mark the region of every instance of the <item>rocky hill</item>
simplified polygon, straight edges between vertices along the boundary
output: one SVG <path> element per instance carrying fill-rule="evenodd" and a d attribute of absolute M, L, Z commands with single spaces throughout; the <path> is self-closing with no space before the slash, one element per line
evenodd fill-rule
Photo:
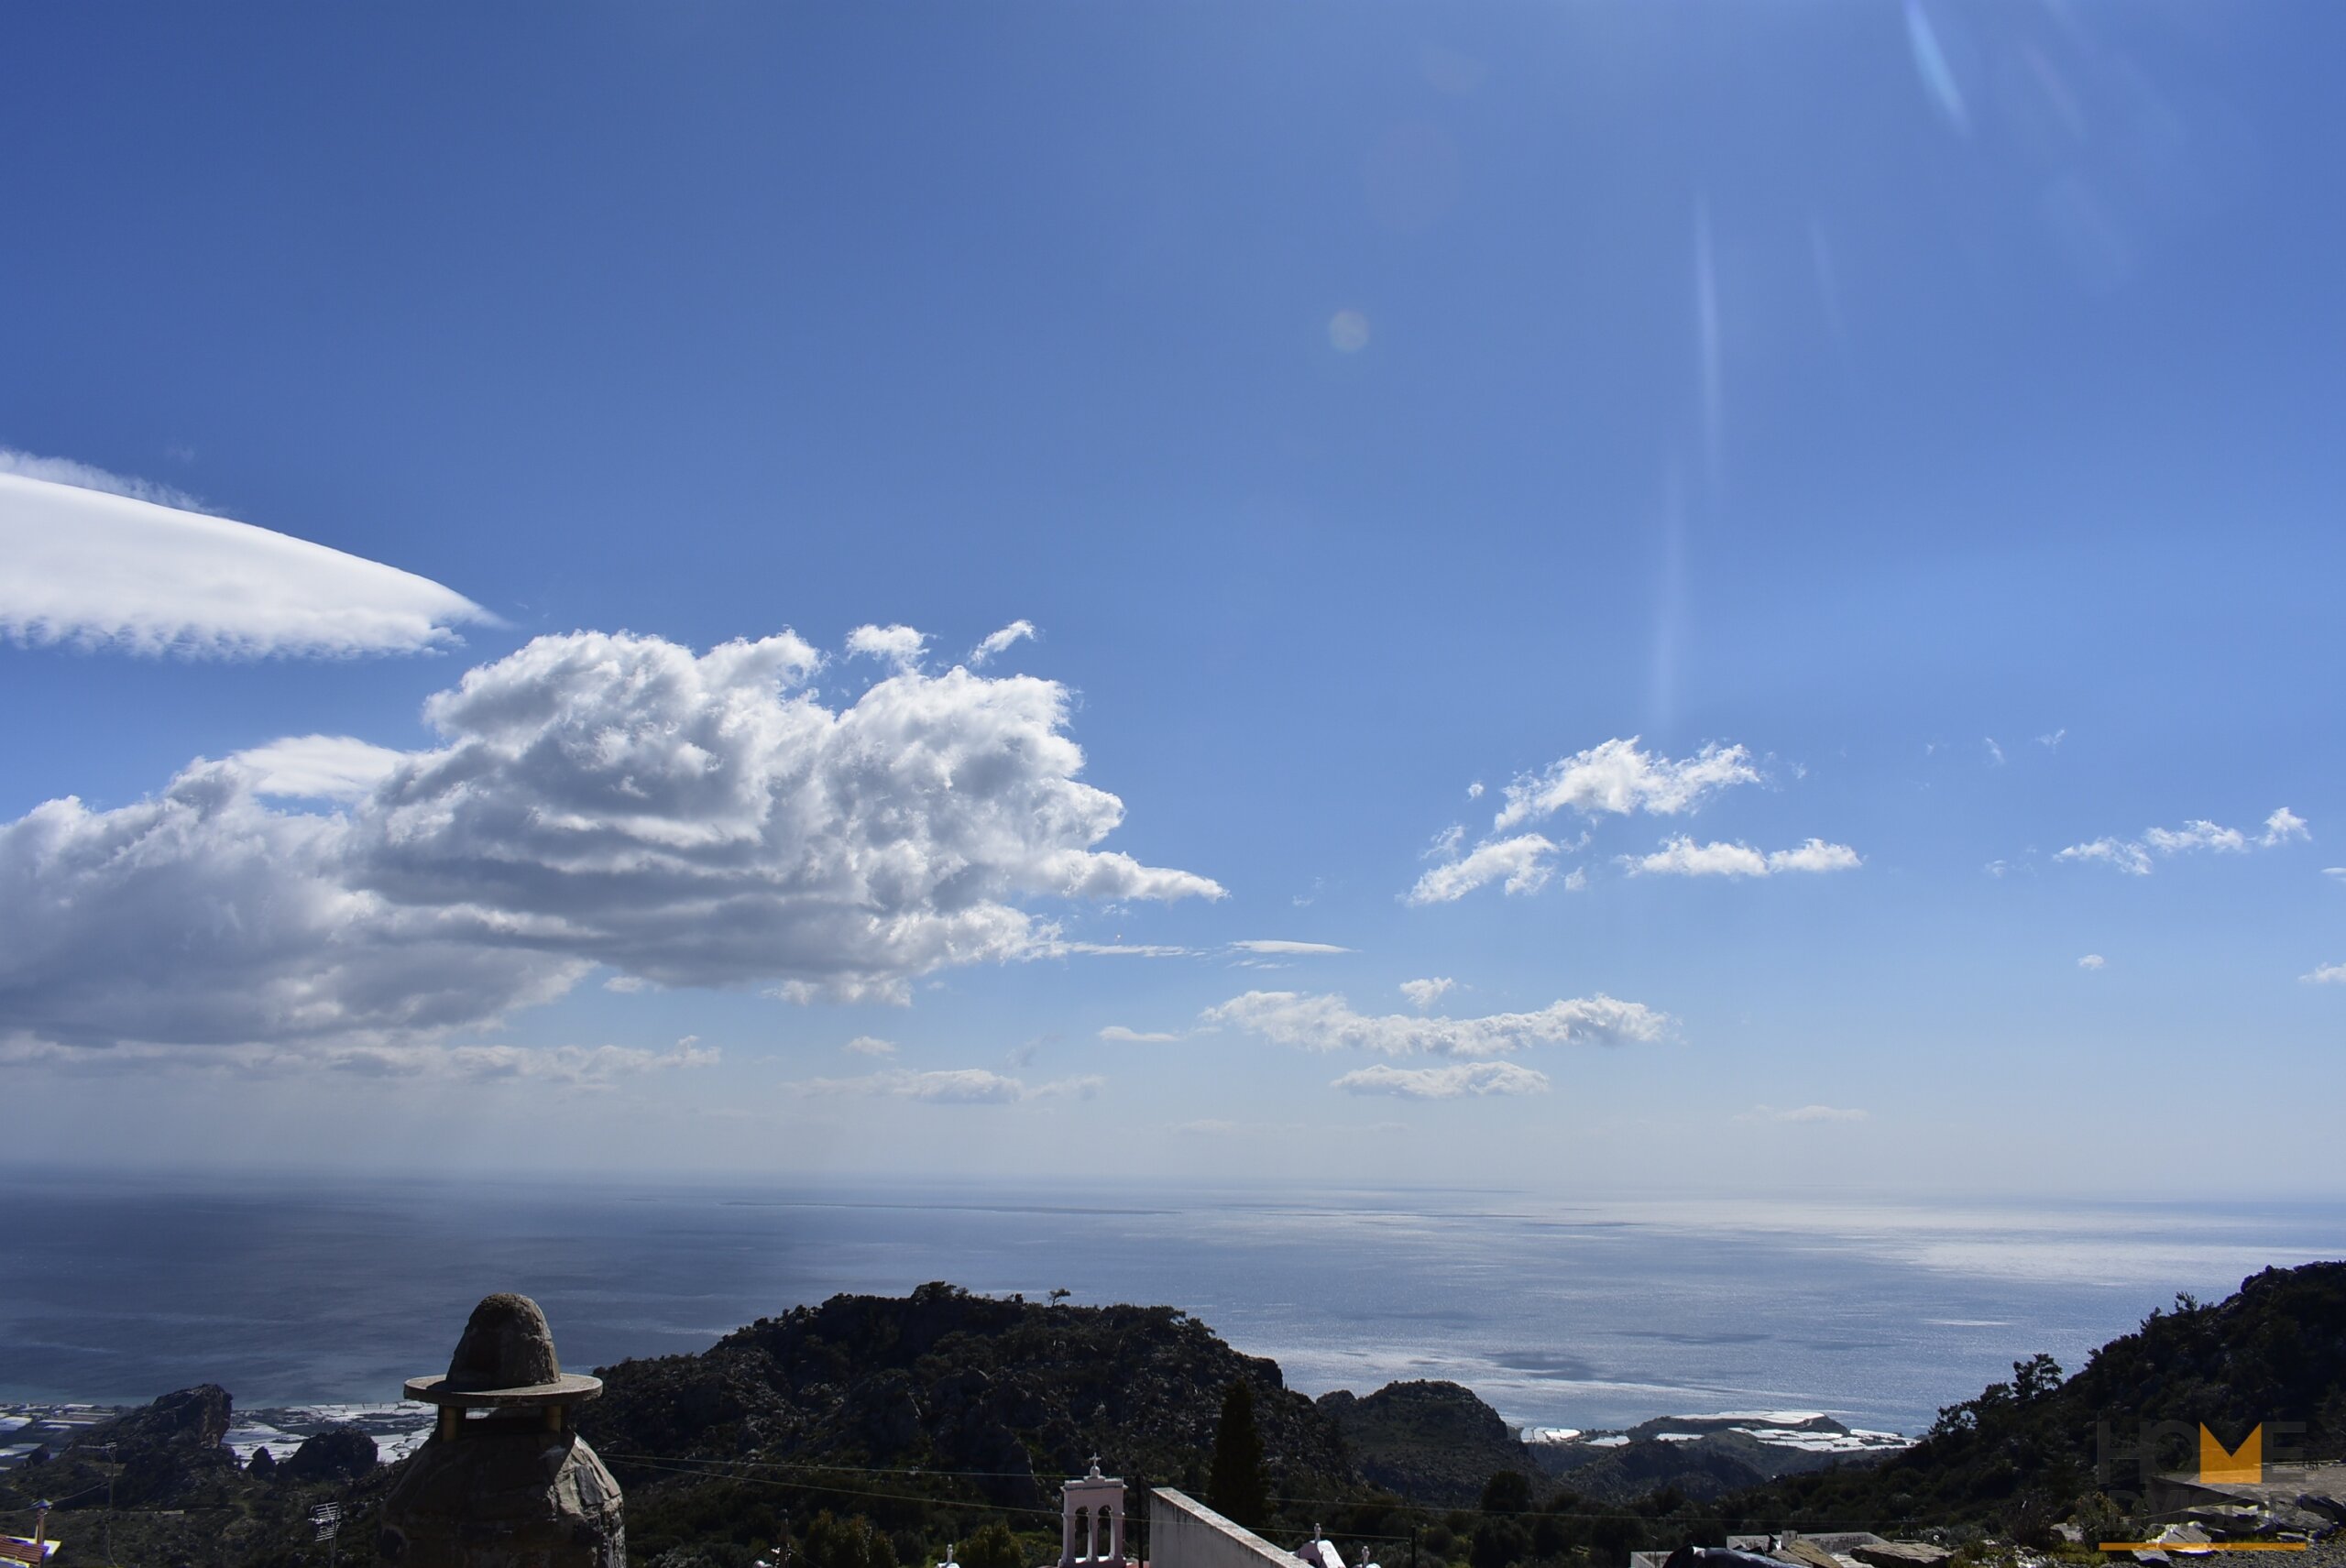
<path fill-rule="evenodd" d="M 61 1541 L 58 1567 L 109 1562 L 182 1568 L 200 1563 L 254 1568 L 324 1568 L 332 1553 L 318 1539 L 309 1511 L 322 1502 L 340 1503 L 351 1511 L 346 1542 L 359 1542 L 361 1560 L 371 1551 L 373 1510 L 389 1486 L 391 1472 L 376 1465 L 373 1439 L 354 1429 L 328 1429 L 302 1442 L 282 1464 L 242 1467 L 225 1440 L 231 1425 L 232 1396 L 217 1385 L 205 1384 L 167 1394 L 148 1405 L 82 1430 L 61 1452 L 42 1455 L 0 1475 L 0 1505 L 15 1521 L 34 1497 L 54 1501 L 49 1531 Z"/>
<path fill-rule="evenodd" d="M 938 1282 L 902 1299 L 843 1295 L 741 1328 L 703 1354 L 630 1361 L 602 1368 L 605 1396 L 582 1410 L 581 1428 L 630 1492 L 630 1539 L 637 1533 L 638 1493 L 681 1492 L 698 1485 L 677 1467 L 752 1462 L 811 1481 L 810 1467 L 922 1469 L 925 1494 L 1030 1508 L 1052 1506 L 1058 1479 L 1081 1473 L 1092 1455 L 1131 1478 L 1201 1491 L 1222 1396 L 1234 1379 L 1250 1383 L 1274 1497 L 1339 1499 L 1361 1490 L 1340 1428 L 1304 1397 L 1288 1389 L 1276 1362 L 1238 1353 L 1186 1313 L 1167 1307 L 1084 1307 L 982 1298 Z M 841 1477 L 834 1488 L 842 1505 L 853 1505 L 857 1492 Z"/>
<path fill-rule="evenodd" d="M 2129 1459 L 2097 1475 L 2099 1428 L 2106 1422 L 2115 1442 L 2128 1442 L 2143 1421 L 2178 1420 L 2190 1431 L 2203 1422 L 2226 1443 L 2237 1443 L 2260 1422 L 2281 1440 L 2280 1423 L 2297 1424 L 2292 1441 L 2306 1459 L 2346 1459 L 2346 1263 L 2315 1263 L 2290 1269 L 2269 1268 L 2244 1280 L 2238 1293 L 2214 1305 L 2185 1296 L 2091 1354 L 2083 1368 L 2068 1378 L 2048 1355 L 2015 1363 L 2013 1378 L 1946 1409 L 1924 1442 L 1875 1467 L 1790 1477 L 1727 1499 L 1721 1508 L 1743 1518 L 1785 1521 L 1865 1520 L 1880 1527 L 1911 1521 L 1971 1524 L 2041 1538 L 2054 1522 L 2101 1508 L 2128 1513 L 2142 1503 L 2138 1466 Z M 2193 1469 L 2198 1454 L 2181 1442 L 2156 1459 L 2161 1469 Z"/>
<path fill-rule="evenodd" d="M 1393 1383 L 1362 1398 L 1342 1390 L 1324 1395 L 1317 1403 L 1344 1437 L 1363 1479 L 1412 1500 L 1454 1506 L 1474 1504 L 1495 1472 L 1529 1470 L 1525 1447 L 1497 1412 L 1464 1387 L 1445 1380 Z"/>
<path fill-rule="evenodd" d="M 1339 1538 L 1414 1543 L 1435 1565 L 1619 1564 L 1630 1548 L 1721 1539 L 1727 1530 L 1862 1525 L 1891 1534 L 1945 1525 L 2044 1537 L 2057 1519 L 2131 1508 L 2132 1471 L 2093 1476 L 2095 1423 L 2203 1420 L 2229 1442 L 2257 1422 L 2300 1422 L 2308 1457 L 2346 1454 L 2346 1263 L 2261 1273 L 2216 1306 L 2185 1299 L 2097 1352 L 2073 1378 L 2042 1357 L 2016 1364 L 2014 1379 L 1946 1409 L 1925 1442 L 1885 1458 L 1825 1417 L 1751 1417 L 1665 1418 L 1596 1442 L 1523 1444 L 1470 1389 L 1415 1381 L 1312 1401 L 1287 1388 L 1275 1363 L 1238 1353 L 1182 1311 L 1162 1307 L 1086 1308 L 981 1298 L 940 1283 L 899 1299 L 846 1295 L 748 1325 L 703 1353 L 605 1366 L 606 1397 L 581 1410 L 585 1431 L 625 1484 L 630 1557 L 654 1568 L 748 1568 L 787 1535 L 806 1568 L 897 1568 L 959 1541 L 970 1568 L 1015 1568 L 1056 1550 L 1055 1483 L 1099 1456 L 1134 1482 L 1202 1492 L 1222 1395 L 1239 1379 L 1252 1388 L 1279 1540 L 1321 1520 Z M 307 1510 L 324 1499 L 348 1507 L 345 1541 L 362 1550 L 396 1468 L 372 1465 L 373 1442 L 356 1431 L 319 1432 L 280 1464 L 239 1468 L 227 1447 L 229 1394 L 206 1384 L 84 1431 L 63 1452 L 5 1475 L 6 1508 L 36 1495 L 59 1499 L 55 1534 L 112 1549 L 116 1562 L 324 1568 Z"/>

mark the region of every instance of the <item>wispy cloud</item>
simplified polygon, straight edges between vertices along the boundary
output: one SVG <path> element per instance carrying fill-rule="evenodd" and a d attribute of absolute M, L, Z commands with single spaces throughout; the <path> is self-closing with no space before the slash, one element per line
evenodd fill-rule
<path fill-rule="evenodd" d="M 1706 745 L 1694 757 L 1675 761 L 1641 751 L 1639 737 L 1612 740 L 1557 762 L 1539 774 L 1520 774 L 1505 788 L 1506 804 L 1493 822 L 1496 832 L 1569 808 L 1584 816 L 1625 815 L 1640 811 L 1672 816 L 1694 809 L 1712 795 L 1736 785 L 1760 782 L 1761 775 L 1742 745 Z"/>
<path fill-rule="evenodd" d="M 967 660 L 970 668 L 978 670 L 1021 641 L 1037 637 L 1036 629 L 1030 620 L 1020 619 L 985 637 L 970 653 Z"/>
<path fill-rule="evenodd" d="M 1063 956 L 1067 955 L 1148 958 L 1197 957 L 1200 950 L 1184 946 L 1168 944 L 1131 944 L 1120 942 L 1102 943 L 1049 939 L 1037 949 L 1042 956 Z"/>
<path fill-rule="evenodd" d="M 2036 742 L 2050 751 L 2056 751 L 2066 737 L 2066 731 L 2065 727 L 2035 737 Z"/>
<path fill-rule="evenodd" d="M 1405 1070 L 1380 1063 L 1347 1073 L 1332 1081 L 1332 1086 L 1356 1095 L 1386 1095 L 1421 1100 L 1451 1099 L 1470 1096 L 1512 1096 L 1547 1092 L 1551 1082 L 1543 1073 L 1514 1063 L 1485 1061 Z"/>
<path fill-rule="evenodd" d="M 118 479 L 109 488 L 47 477 L 56 462 L 0 454 L 0 634 L 22 641 L 138 653 L 218 657 L 336 656 L 410 652 L 448 645 L 458 624 L 495 622 L 496 618 L 460 594 L 420 576 L 269 530 L 171 504 L 177 493 Z M 98 471 L 66 465 L 87 478 Z"/>
<path fill-rule="evenodd" d="M 1059 1098 L 1091 1099 L 1105 1086 L 1105 1078 L 1091 1075 L 1031 1085 L 1020 1079 L 980 1068 L 923 1071 L 892 1069 L 851 1079 L 815 1079 L 788 1085 L 804 1095 L 898 1099 L 942 1104 L 1003 1104 Z"/>
<path fill-rule="evenodd" d="M 2322 965 L 2299 978 L 2302 982 L 2319 984 L 2346 984 L 2346 962 Z"/>
<path fill-rule="evenodd" d="M 121 475 L 71 459 L 40 455 L 0 445 L 0 472 L 63 486 L 126 497 L 180 511 L 211 515 L 214 510 L 196 497 L 179 488 L 137 477 Z"/>
<path fill-rule="evenodd" d="M 845 641 L 845 651 L 850 657 L 870 657 L 893 665 L 900 671 L 916 671 L 924 659 L 928 638 L 915 629 L 896 623 L 884 627 L 866 623 L 852 630 Z"/>
<path fill-rule="evenodd" d="M 1232 942 L 1231 947 L 1235 950 L 1267 956 L 1320 956 L 1346 954 L 1354 950 L 1347 947 L 1318 942 L 1278 939 L 1248 939 Z"/>
<path fill-rule="evenodd" d="M 2098 970 L 2106 967 L 2106 960 L 2103 956 L 2097 953 L 2088 953 L 2077 959 L 2077 965 L 2079 969 L 2087 970 Z"/>
<path fill-rule="evenodd" d="M 706 1068 L 721 1061 L 721 1052 L 688 1034 L 666 1050 L 617 1046 L 460 1044 L 389 1037 L 337 1041 L 207 1045 L 134 1041 L 97 1051 L 21 1032 L 0 1037 L 0 1063 L 39 1067 L 72 1073 L 166 1072 L 257 1078 L 305 1078 L 323 1074 L 426 1084 L 439 1082 L 487 1085 L 508 1082 L 585 1091 L 608 1091 L 624 1080 L 674 1070 Z"/>
<path fill-rule="evenodd" d="M 1554 869 L 1550 862 L 1558 847 L 1544 836 L 1535 833 L 1484 843 L 1464 857 L 1429 868 L 1404 898 L 1412 906 L 1453 902 L 1494 881 L 1504 881 L 1504 891 L 1511 895 L 1535 893 L 1548 883 Z"/>
<path fill-rule="evenodd" d="M 1699 845 L 1689 836 L 1681 836 L 1664 840 L 1660 850 L 1642 857 L 1623 857 L 1623 863 L 1635 874 L 1760 878 L 1786 873 L 1819 873 L 1857 869 L 1863 861 L 1854 849 L 1813 838 L 1796 848 L 1764 853 L 1745 844 L 1716 841 Z"/>
<path fill-rule="evenodd" d="M 865 1035 L 853 1037 L 841 1047 L 844 1052 L 869 1058 L 888 1058 L 895 1056 L 899 1050 L 896 1045 L 883 1038 Z"/>
<path fill-rule="evenodd" d="M 2272 812 L 2254 839 L 2241 830 L 2196 818 L 2175 829 L 2153 826 L 2133 840 L 2105 837 L 2066 847 L 2053 857 L 2059 861 L 2104 864 L 2134 876 L 2151 875 L 2156 859 L 2201 850 L 2240 855 L 2253 848 L 2274 848 L 2311 838 L 2307 821 L 2285 806 Z"/>
<path fill-rule="evenodd" d="M 1434 861 L 1402 897 L 1411 907 L 1451 903 L 1496 882 L 1508 895 L 1536 894 L 1554 878 L 1557 856 L 1587 847 L 1591 828 L 1575 842 L 1562 845 L 1542 833 L 1509 831 L 1568 810 L 1586 818 L 1636 814 L 1677 815 L 1689 812 L 1722 790 L 1763 780 L 1749 752 L 1742 745 L 1708 744 L 1692 757 L 1674 759 L 1644 751 L 1635 736 L 1612 740 L 1563 758 L 1540 772 L 1520 773 L 1505 787 L 1505 802 L 1486 836 L 1468 848 L 1464 828 L 1455 825 L 1438 836 L 1424 858 Z M 1586 886 L 1586 873 L 1577 867 L 1565 880 L 1567 892 Z M 1483 793 L 1479 782 L 1469 790 L 1470 799 Z"/>
<path fill-rule="evenodd" d="M 2005 765 L 2007 760 L 2004 751 L 1993 737 L 1985 737 L 1982 741 L 1990 765 L 2000 767 Z"/>
<path fill-rule="evenodd" d="M 1738 1113 L 1733 1119 L 1737 1121 L 1788 1124 L 1851 1123 L 1869 1119 L 1869 1113 L 1862 1109 L 1841 1108 L 1814 1103 L 1796 1108 L 1780 1109 L 1763 1104 Z"/>
<path fill-rule="evenodd" d="M 1104 1042 L 1158 1044 L 1176 1042 L 1183 1036 L 1176 1033 L 1137 1031 L 1126 1026 L 1111 1025 L 1101 1029 L 1097 1037 Z"/>
<path fill-rule="evenodd" d="M 1905 0 L 1905 19 L 1911 59 L 1929 101 L 1951 128 L 1960 135 L 1968 136 L 1970 126 L 1968 108 L 1955 74 L 1923 0 Z"/>
<path fill-rule="evenodd" d="M 1538 1045 L 1612 1045 L 1650 1042 L 1661 1037 L 1670 1017 L 1643 1004 L 1603 995 L 1559 1001 L 1537 1011 L 1462 1018 L 1405 1014 L 1368 1015 L 1354 1011 L 1342 995 L 1254 991 L 1205 1011 L 1202 1020 L 1209 1025 L 1239 1028 L 1278 1044 L 1316 1051 L 1353 1048 L 1390 1056 L 1420 1053 L 1459 1058 L 1486 1058 L 1516 1053 Z"/>
<path fill-rule="evenodd" d="M 1399 989 L 1411 1004 L 1422 1013 L 1454 988 L 1455 981 L 1447 976 L 1406 981 L 1400 983 Z"/>

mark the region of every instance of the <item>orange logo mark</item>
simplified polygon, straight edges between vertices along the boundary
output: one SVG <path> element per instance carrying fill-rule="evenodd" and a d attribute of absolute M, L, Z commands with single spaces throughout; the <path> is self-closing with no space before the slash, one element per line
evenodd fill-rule
<path fill-rule="evenodd" d="M 2199 1425 L 2199 1480 L 2204 1484 L 2259 1484 L 2263 1481 L 2262 1447 L 2263 1427 L 2261 1423 L 2247 1434 L 2237 1451 L 2228 1451 L 2204 1424 Z"/>

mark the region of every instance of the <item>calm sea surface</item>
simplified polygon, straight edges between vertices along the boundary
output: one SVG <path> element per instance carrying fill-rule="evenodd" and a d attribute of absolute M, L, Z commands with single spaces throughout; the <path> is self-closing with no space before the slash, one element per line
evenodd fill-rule
<path fill-rule="evenodd" d="M 1516 1423 L 1591 1428 L 1723 1409 L 1818 1409 L 1858 1426 L 1912 1431 L 2029 1354 L 2048 1350 L 2066 1365 L 2182 1289 L 2220 1297 L 2263 1266 L 2346 1255 L 2346 1205 L 2066 1209 L 1579 1201 L 1488 1192 L 1249 1194 L 1159 1190 L 1084 1199 L 1003 1188 L 806 1190 L 720 1186 L 93 1181 L 15 1175 L 0 1239 L 0 1398 L 136 1402 L 199 1380 L 224 1383 L 243 1406 L 393 1399 L 404 1376 L 442 1369 L 472 1302 L 492 1289 L 521 1289 L 546 1306 L 567 1366 L 703 1348 L 733 1326 L 843 1290 L 898 1293 L 934 1278 L 985 1292 L 1071 1290 L 1077 1302 L 1157 1301 L 1186 1308 L 1242 1349 L 1277 1358 L 1300 1390 L 1367 1389 L 1395 1377 L 1451 1377 L 1473 1387 Z"/>

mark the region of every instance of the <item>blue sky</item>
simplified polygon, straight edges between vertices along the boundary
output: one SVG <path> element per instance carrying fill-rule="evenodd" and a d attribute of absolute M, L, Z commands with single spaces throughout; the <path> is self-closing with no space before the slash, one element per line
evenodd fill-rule
<path fill-rule="evenodd" d="M 0 1082 L 70 1119 L 89 1157 L 1008 1174 L 1080 1144 L 1136 1176 L 2001 1190 L 2044 1194 L 2337 1190 L 2312 1139 L 2205 1164 L 2159 1151 L 2142 1130 L 2337 1097 L 2346 957 L 2346 819 L 2335 727 L 2341 241 L 2332 16 L 2321 5 L 1851 4 L 460 10 L 20 11 L 1 21 L 0 447 Z M 356 558 L 207 524 L 192 508 Z"/>

